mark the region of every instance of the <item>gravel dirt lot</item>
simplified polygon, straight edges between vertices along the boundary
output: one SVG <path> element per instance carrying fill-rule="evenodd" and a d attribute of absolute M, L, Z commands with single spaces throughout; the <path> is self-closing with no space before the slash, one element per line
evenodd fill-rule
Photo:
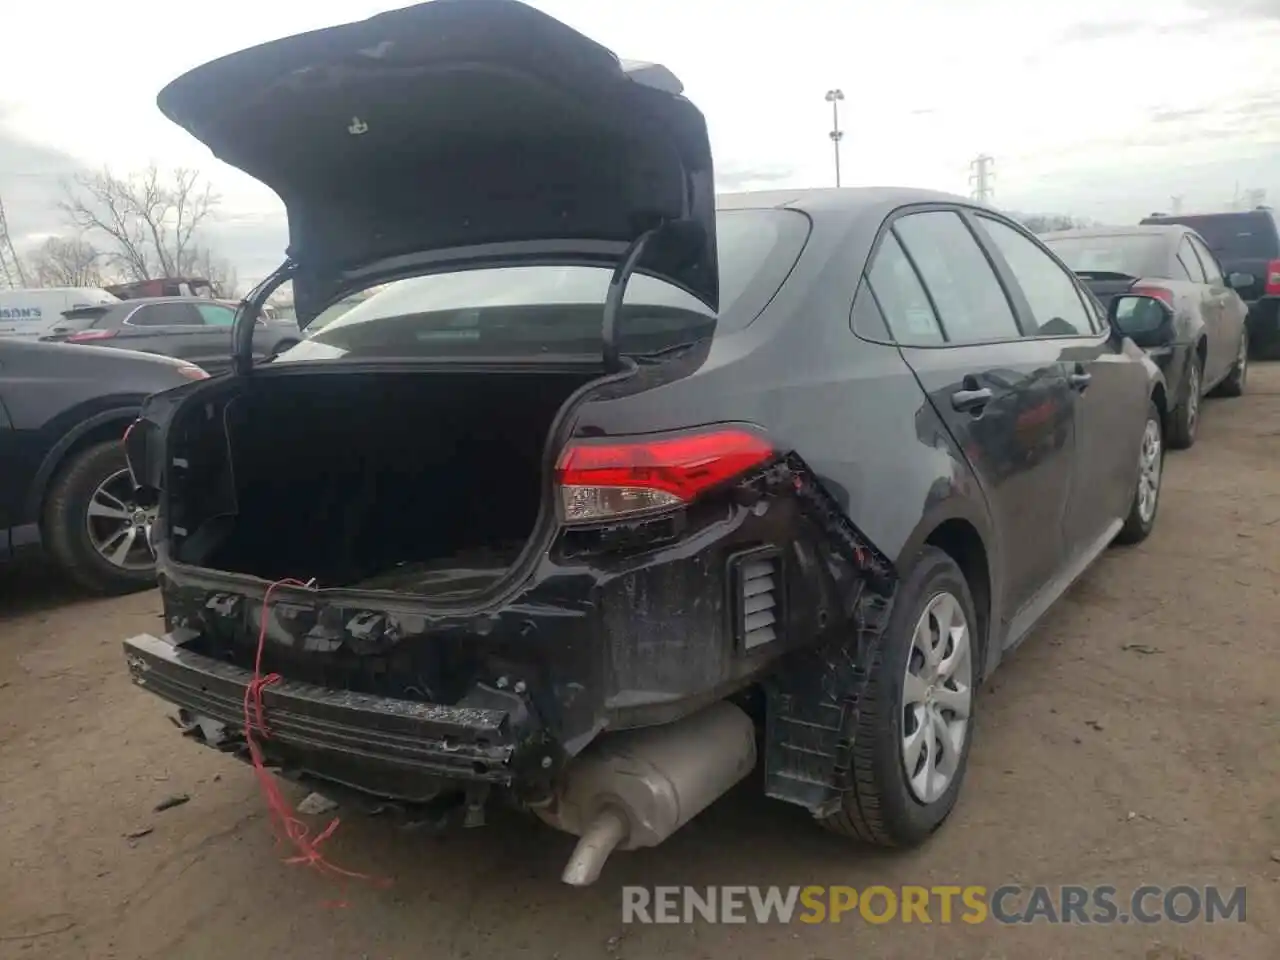
<path fill-rule="evenodd" d="M 118 642 L 128 634 L 161 629 L 157 595 L 85 601 L 36 569 L 0 570 L 0 955 L 27 958 L 441 958 L 835 960 L 875 958 L 1227 960 L 1280 957 L 1280 447 L 1280 365 L 1256 366 L 1245 398 L 1209 402 L 1195 449 L 1169 455 L 1158 527 L 1146 545 L 1109 551 L 1002 670 L 979 707 L 980 728 L 963 797 L 947 828 L 923 849 L 894 857 L 852 849 L 817 830 L 803 814 L 740 789 L 655 850 L 614 856 L 597 886 L 575 891 L 557 880 L 572 839 L 507 818 L 445 840 L 405 835 L 376 820 L 346 819 L 328 848 L 336 862 L 394 878 L 390 889 L 351 887 L 346 908 L 331 907 L 332 883 L 300 867 L 281 864 L 251 770 L 177 736 L 160 702 L 128 684 Z M 1143 883 L 1247 885 L 1247 923 L 1072 926 L 869 925 L 851 914 L 839 925 L 622 926 L 620 884 L 675 884 L 1112 884 L 1124 892 Z M 157 814 L 152 808 L 175 793 L 191 801 Z"/>

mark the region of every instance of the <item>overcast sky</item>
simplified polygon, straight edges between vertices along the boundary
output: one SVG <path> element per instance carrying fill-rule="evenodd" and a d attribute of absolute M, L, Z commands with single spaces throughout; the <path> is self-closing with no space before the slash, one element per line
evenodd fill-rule
<path fill-rule="evenodd" d="M 843 183 L 915 185 L 968 193 L 969 161 L 981 152 L 996 157 L 996 204 L 1011 209 L 1072 213 L 1121 223 L 1169 206 L 1171 194 L 1184 195 L 1184 209 L 1222 207 L 1238 188 L 1262 187 L 1274 203 L 1280 194 L 1280 0 L 903 0 L 875 5 L 833 0 L 539 0 L 534 4 L 624 56 L 669 65 L 709 120 L 721 188 L 830 185 L 834 179 L 826 89 L 842 88 Z M 81 0 L 40 0 L 6 21 L 0 88 L 0 189 L 15 236 L 29 239 L 61 229 L 55 204 L 60 180 L 79 169 L 110 165 L 116 173 L 159 163 L 199 167 L 224 199 L 211 239 L 247 280 L 259 277 L 278 261 L 285 240 L 281 207 L 273 194 L 222 163 L 157 112 L 154 96 L 165 83 L 192 66 L 243 47 L 299 31 L 356 19 L 403 4 L 373 0 L 218 0 L 117 0 L 107 15 L 89 17 Z"/>

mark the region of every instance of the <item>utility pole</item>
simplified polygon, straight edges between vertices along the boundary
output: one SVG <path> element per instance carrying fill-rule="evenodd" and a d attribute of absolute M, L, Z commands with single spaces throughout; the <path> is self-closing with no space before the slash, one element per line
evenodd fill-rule
<path fill-rule="evenodd" d="M 843 137 L 843 132 L 839 127 L 838 104 L 845 99 L 842 90 L 838 89 L 828 90 L 825 95 L 825 100 L 831 104 L 833 117 L 832 128 L 829 135 L 833 143 L 835 168 L 835 184 L 838 189 L 841 185 L 840 160 L 840 143 Z"/>
<path fill-rule="evenodd" d="M 983 153 L 971 162 L 970 167 L 973 172 L 970 176 L 969 181 L 973 186 L 971 197 L 980 202 L 990 202 L 994 195 L 994 158 Z"/>

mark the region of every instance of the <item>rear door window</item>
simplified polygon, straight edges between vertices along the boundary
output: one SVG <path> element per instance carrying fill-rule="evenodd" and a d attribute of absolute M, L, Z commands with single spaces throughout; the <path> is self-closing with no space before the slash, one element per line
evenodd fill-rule
<path fill-rule="evenodd" d="M 894 339 L 902 345 L 927 346 L 942 344 L 945 338 L 935 312 L 916 272 L 893 233 L 886 233 L 874 257 L 867 275 L 867 284 Z M 860 326 L 855 299 L 855 331 L 876 339 Z"/>
<path fill-rule="evenodd" d="M 1177 258 L 1193 283 L 1206 283 L 1206 276 L 1200 260 L 1193 249 L 1188 237 L 1183 236 L 1179 243 Z"/>
<path fill-rule="evenodd" d="M 893 228 L 920 274 L 921 279 L 937 309 L 941 323 L 949 342 L 972 343 L 1014 339 L 1022 336 L 1011 306 L 989 261 L 960 216 L 952 211 L 931 211 L 906 215 L 895 220 Z"/>
<path fill-rule="evenodd" d="M 1004 258 L 1031 309 L 1037 328 L 1035 335 L 1040 337 L 1083 336 L 1091 332 L 1088 316 L 1075 280 L 1044 251 L 1032 241 L 1013 228 L 995 219 L 979 215 L 976 219 Z"/>
<path fill-rule="evenodd" d="M 160 326 L 200 326 L 204 324 L 199 313 L 188 303 L 164 303 L 144 305 L 129 316 L 127 322 L 129 326 L 151 327 Z"/>

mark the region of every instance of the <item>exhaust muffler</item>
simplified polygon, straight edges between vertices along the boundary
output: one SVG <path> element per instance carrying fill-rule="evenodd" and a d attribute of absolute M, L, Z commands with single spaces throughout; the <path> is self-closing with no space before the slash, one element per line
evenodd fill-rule
<path fill-rule="evenodd" d="M 568 766 L 552 801 L 534 810 L 546 824 L 581 837 L 562 874 L 564 883 L 586 887 L 597 879 L 607 858 L 616 849 L 628 850 L 658 845 L 746 776 L 756 765 L 755 725 L 745 712 L 725 700 L 668 725 L 619 732 L 602 737 Z"/>

